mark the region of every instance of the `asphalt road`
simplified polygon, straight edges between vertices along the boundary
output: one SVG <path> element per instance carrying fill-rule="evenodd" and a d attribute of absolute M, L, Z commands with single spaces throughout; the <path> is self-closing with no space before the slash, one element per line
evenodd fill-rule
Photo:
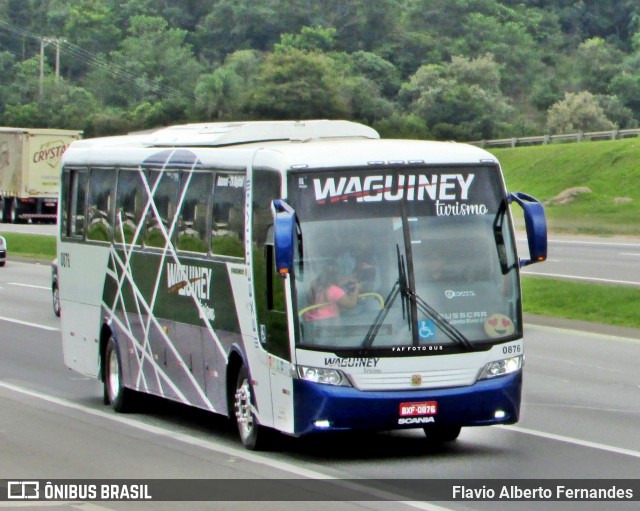
<path fill-rule="evenodd" d="M 640 286 L 640 239 L 634 238 L 604 238 L 580 236 L 560 236 L 550 235 L 548 242 L 548 259 L 544 263 L 531 265 L 524 269 L 522 273 L 556 278 L 621 285 Z M 518 236 L 518 243 L 520 257 L 526 257 L 528 253 L 525 238 Z"/>
<path fill-rule="evenodd" d="M 521 421 L 517 426 L 465 429 L 455 445 L 437 448 L 428 445 L 420 431 L 335 436 L 300 440 L 281 438 L 273 452 L 254 454 L 242 449 L 227 421 L 202 412 L 154 400 L 143 401 L 140 414 L 118 415 L 102 405 L 100 385 L 66 369 L 62 360 L 58 319 L 50 311 L 49 266 L 12 262 L 0 271 L 0 479 L 92 478 L 227 479 L 240 481 L 237 493 L 243 493 L 242 481 L 249 479 L 335 478 L 361 480 L 364 485 L 375 479 L 378 490 L 406 496 L 393 480 L 431 479 L 640 479 L 640 376 L 637 369 L 640 358 L 640 336 L 625 338 L 528 324 L 527 335 L 524 400 Z M 638 509 L 638 502 L 464 502 L 390 504 L 386 502 L 332 502 L 329 509 L 373 509 L 484 510 L 519 509 L 530 510 Z M 302 494 L 303 503 L 242 503 L 242 509 L 327 509 L 327 505 L 313 500 L 319 496 Z M 131 503 L 101 502 L 84 507 L 78 503 L 47 503 L 52 509 L 95 511 L 130 509 Z M 234 504 L 226 502 L 189 503 L 189 509 L 231 509 Z M 175 509 L 175 503 L 156 502 L 137 505 L 145 509 Z M 296 489 L 296 481 L 283 481 L 274 491 Z M 0 509 L 19 509 L 10 503 L 0 503 Z"/>

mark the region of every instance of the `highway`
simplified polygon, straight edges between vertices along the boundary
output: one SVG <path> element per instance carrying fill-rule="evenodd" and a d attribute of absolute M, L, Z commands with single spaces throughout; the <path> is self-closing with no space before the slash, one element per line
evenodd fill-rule
<path fill-rule="evenodd" d="M 640 286 L 640 240 L 636 238 L 613 237 L 609 238 L 580 236 L 556 235 L 551 234 L 548 240 L 548 259 L 544 264 L 530 265 L 523 270 L 523 274 L 528 274 L 587 282 L 620 285 Z M 528 251 L 525 238 L 521 234 L 518 238 L 518 250 L 522 257 L 527 257 Z"/>
<path fill-rule="evenodd" d="M 403 495 L 392 479 L 529 479 L 546 478 L 611 479 L 640 478 L 640 378 L 637 369 L 640 358 L 640 338 L 625 338 L 528 324 L 524 398 L 521 421 L 516 426 L 464 429 L 457 443 L 441 448 L 430 447 L 420 431 L 349 435 L 304 439 L 280 438 L 273 452 L 251 453 L 243 449 L 226 420 L 176 405 L 146 399 L 139 414 L 117 415 L 102 404 L 102 386 L 63 367 L 58 319 L 51 313 L 48 265 L 11 262 L 0 273 L 0 479 L 53 478 L 250 479 L 328 478 L 374 480 L 381 491 Z M 516 509 L 602 509 L 601 503 L 569 502 L 466 502 L 411 503 L 401 505 L 408 509 L 453 510 Z M 345 503 L 332 503 L 332 509 L 398 509 L 398 505 L 387 502 Z M 99 502 L 84 511 L 128 509 L 124 502 Z M 192 509 L 231 509 L 227 502 L 192 504 Z M 259 509 L 294 509 L 294 503 L 263 503 Z M 144 504 L 144 509 L 175 509 L 169 501 Z M 637 503 L 606 503 L 606 509 L 637 509 Z M 77 503 L 59 504 L 54 509 L 82 509 Z M 311 498 L 305 509 L 327 509 Z M 243 503 L 243 509 L 258 509 L 258 503 Z M 0 509 L 19 509 L 7 503 L 0 503 Z"/>

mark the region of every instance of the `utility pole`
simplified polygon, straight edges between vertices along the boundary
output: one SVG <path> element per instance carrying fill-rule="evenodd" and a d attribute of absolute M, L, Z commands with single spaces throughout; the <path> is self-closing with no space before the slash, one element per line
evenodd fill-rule
<path fill-rule="evenodd" d="M 44 51 L 46 38 L 40 37 L 40 56 L 39 79 L 39 97 L 42 97 L 43 91 L 44 66 Z"/>
<path fill-rule="evenodd" d="M 55 66 L 55 77 L 57 81 L 59 79 L 60 61 L 60 43 L 66 40 L 63 38 L 56 38 L 40 37 L 40 55 L 39 78 L 39 96 L 42 97 L 43 91 L 44 67 L 44 51 L 45 47 L 51 43 L 55 43 L 56 47 Z"/>

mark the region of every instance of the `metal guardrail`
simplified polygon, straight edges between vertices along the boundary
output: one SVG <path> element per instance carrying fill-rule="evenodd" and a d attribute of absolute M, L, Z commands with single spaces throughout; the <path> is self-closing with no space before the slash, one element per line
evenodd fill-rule
<path fill-rule="evenodd" d="M 575 142 L 601 140 L 614 140 L 640 136 L 640 129 L 625 129 L 618 130 L 591 132 L 582 132 L 571 134 L 550 135 L 508 138 L 489 140 L 473 141 L 468 143 L 482 148 L 493 147 L 512 147 L 532 145 L 545 145 L 555 143 Z"/>

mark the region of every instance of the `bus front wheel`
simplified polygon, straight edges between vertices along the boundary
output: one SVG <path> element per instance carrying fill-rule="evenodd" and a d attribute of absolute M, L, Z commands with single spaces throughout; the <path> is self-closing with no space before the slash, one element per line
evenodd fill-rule
<path fill-rule="evenodd" d="M 105 352 L 104 373 L 104 398 L 105 404 L 110 404 L 115 411 L 123 414 L 131 409 L 132 391 L 124 386 L 123 382 L 121 360 L 118 350 L 118 346 L 112 335 L 108 341 Z"/>
<path fill-rule="evenodd" d="M 447 443 L 455 441 L 458 437 L 461 431 L 461 426 L 431 426 L 423 428 L 426 435 L 428 441 L 434 443 Z"/>
<path fill-rule="evenodd" d="M 255 416 L 254 409 L 254 401 L 252 388 L 246 367 L 242 365 L 238 373 L 234 396 L 234 410 L 238 432 L 243 445 L 248 449 L 253 450 L 262 450 L 265 446 L 265 438 L 267 434 L 264 428 L 259 425 Z"/>

